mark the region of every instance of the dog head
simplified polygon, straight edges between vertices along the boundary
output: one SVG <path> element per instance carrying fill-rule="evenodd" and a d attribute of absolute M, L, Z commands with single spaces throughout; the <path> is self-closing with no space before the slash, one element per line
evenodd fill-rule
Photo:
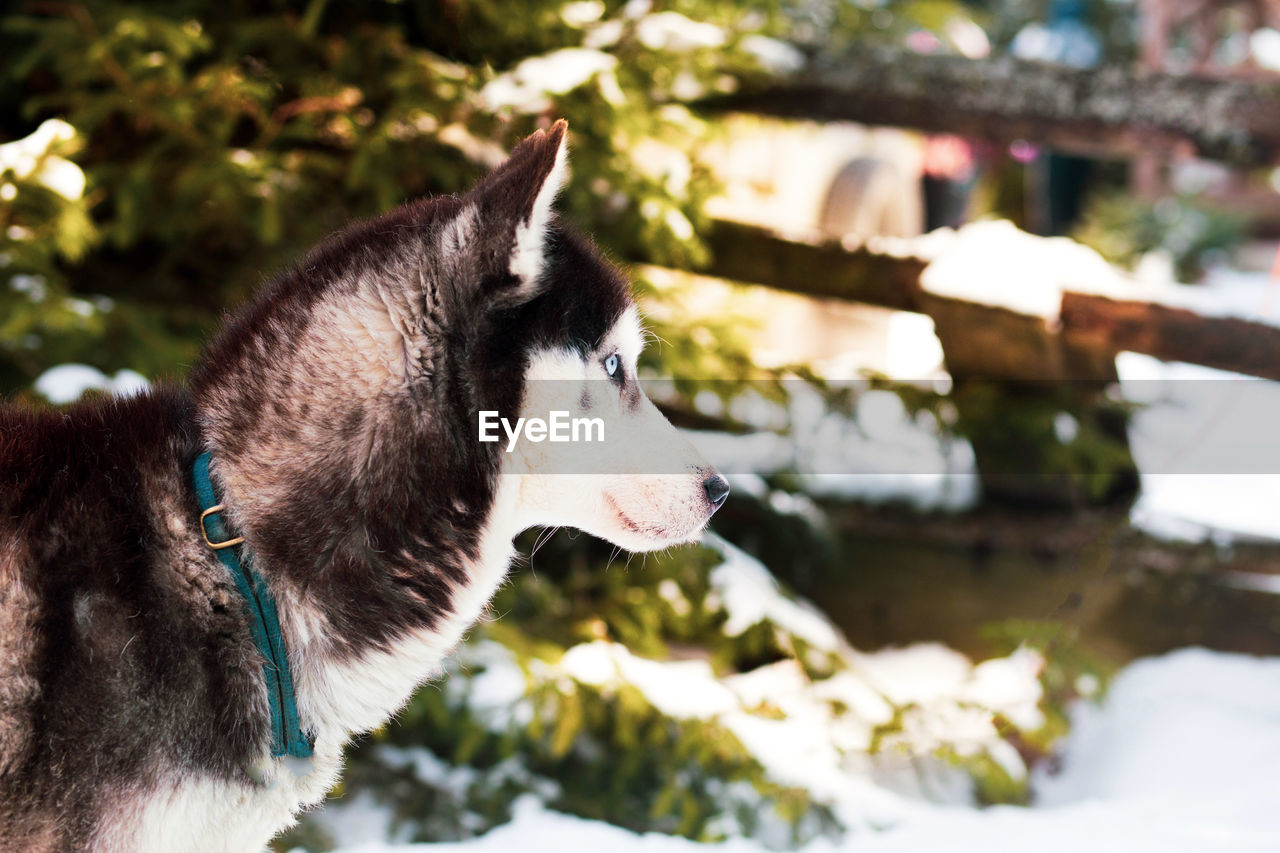
<path fill-rule="evenodd" d="M 499 422 L 504 455 L 503 478 L 513 478 L 518 484 L 517 512 L 522 526 L 573 526 L 633 551 L 647 551 L 694 539 L 727 497 L 728 485 L 646 396 L 637 379 L 637 360 L 645 338 L 634 305 L 629 305 L 596 343 L 541 348 L 533 353 L 525 372 L 525 391 L 517 423 Z"/>
<path fill-rule="evenodd" d="M 503 165 L 461 196 L 420 199 L 336 234 L 271 283 L 221 332 L 192 373 L 202 435 L 218 460 L 218 477 L 231 496 L 234 520 L 266 562 L 292 566 L 298 552 L 316 552 L 315 565 L 360 564 L 371 555 L 397 551 L 413 564 L 439 564 L 450 541 L 465 553 L 477 548 L 483 519 L 497 508 L 505 520 L 483 528 L 514 533 L 530 525 L 574 526 L 636 551 L 654 549 L 694 538 L 727 494 L 727 485 L 645 397 L 635 374 L 643 337 L 628 281 L 589 241 L 556 219 L 552 206 L 566 169 L 566 126 L 562 122 L 521 142 Z M 309 538 L 314 526 L 289 519 L 350 517 L 319 549 Z M 496 422 L 497 441 L 481 441 L 480 417 L 487 412 L 520 430 L 514 444 Z M 557 441 L 556 419 L 567 419 L 568 441 Z"/>
<path fill-rule="evenodd" d="M 645 395 L 637 377 L 637 362 L 646 339 L 627 279 L 591 243 L 557 221 L 551 205 L 563 182 L 566 158 L 566 124 L 560 121 L 548 131 L 533 135 L 516 148 L 508 161 L 472 191 L 475 222 L 485 221 L 498 249 L 491 256 L 506 260 L 502 286 L 487 289 L 487 312 L 499 318 L 486 336 L 494 347 L 520 354 L 522 386 L 518 410 L 477 409 L 474 438 L 501 448 L 501 477 L 518 491 L 515 511 L 519 526 L 573 526 L 631 550 L 647 551 L 695 539 L 728 495 L 728 485 Z M 473 234 L 464 206 L 460 230 Z"/>

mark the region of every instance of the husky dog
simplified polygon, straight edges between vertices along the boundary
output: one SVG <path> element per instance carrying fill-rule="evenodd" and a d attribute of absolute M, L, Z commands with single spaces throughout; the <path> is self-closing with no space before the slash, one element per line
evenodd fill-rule
<path fill-rule="evenodd" d="M 214 338 L 185 388 L 159 388 L 132 398 L 93 400 L 59 411 L 0 408 L 0 846 L 7 850 L 247 851 L 260 849 L 336 783 L 348 738 L 382 724 L 438 666 L 478 617 L 508 570 L 514 534 L 537 524 L 574 526 L 635 551 L 692 541 L 727 496 L 727 484 L 665 420 L 636 384 L 642 330 L 625 278 L 551 212 L 565 169 L 565 123 L 522 141 L 505 163 L 463 196 L 420 200 L 336 235 L 270 284 Z M 276 757 L 272 707 L 245 597 L 210 544 L 190 470 L 205 451 L 227 527 L 243 538 L 242 552 L 272 594 L 309 758 Z M 604 446 L 479 440 L 479 413 L 546 418 L 548 405 L 597 419 L 613 434 Z"/>

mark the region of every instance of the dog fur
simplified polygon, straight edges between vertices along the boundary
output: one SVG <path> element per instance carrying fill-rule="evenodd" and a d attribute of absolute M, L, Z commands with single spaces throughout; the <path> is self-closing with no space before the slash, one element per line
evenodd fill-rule
<path fill-rule="evenodd" d="M 256 851 L 334 786 L 347 740 L 384 722 L 438 666 L 482 611 L 509 567 L 513 535 L 532 525 L 572 525 L 636 550 L 694 539 L 722 500 L 723 482 L 645 398 L 635 378 L 642 333 L 627 281 L 587 241 L 555 218 L 551 204 L 564 176 L 566 127 L 562 122 L 525 140 L 504 164 L 464 196 L 420 200 L 335 235 L 267 286 L 211 343 L 185 387 L 159 387 L 136 397 L 90 400 L 59 411 L 0 407 L 0 840 L 12 850 Z M 269 711 L 258 652 L 230 575 L 202 540 L 189 469 L 204 449 L 214 453 L 213 476 L 228 507 L 227 518 L 277 599 L 303 727 L 315 740 L 310 762 L 270 758 Z M 628 443 L 580 451 L 537 443 L 515 451 L 477 440 L 477 411 L 534 412 L 551 405 L 600 416 Z"/>

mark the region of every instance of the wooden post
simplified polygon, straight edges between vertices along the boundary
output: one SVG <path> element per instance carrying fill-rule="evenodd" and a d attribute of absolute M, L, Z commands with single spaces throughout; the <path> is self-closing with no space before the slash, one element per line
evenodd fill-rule
<path fill-rule="evenodd" d="M 959 426 L 972 445 L 986 499 L 1018 505 L 1057 506 L 1125 502 L 1135 497 L 1138 485 L 1137 468 L 1130 455 L 1124 414 L 1105 394 L 1107 386 L 1116 381 L 1115 352 L 1107 343 L 1071 341 L 1042 317 L 1015 312 L 1006 308 L 921 292 L 920 306 L 933 320 L 954 385 L 950 396 L 960 416 Z"/>

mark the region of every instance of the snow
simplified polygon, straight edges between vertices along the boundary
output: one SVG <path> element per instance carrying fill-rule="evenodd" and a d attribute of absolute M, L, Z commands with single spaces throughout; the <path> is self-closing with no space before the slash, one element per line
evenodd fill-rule
<path fill-rule="evenodd" d="M 623 8 L 623 17 L 631 19 L 639 18 L 648 14 L 652 10 L 653 0 L 627 0 Z"/>
<path fill-rule="evenodd" d="M 996 726 L 997 716 L 1033 732 L 1043 726 L 1039 673 L 1044 661 L 1029 649 L 974 665 L 966 656 L 934 643 L 867 653 L 855 652 L 825 617 L 806 603 L 786 598 L 762 564 L 717 537 L 707 535 L 706 544 L 725 555 L 725 562 L 712 570 L 709 607 L 722 606 L 729 616 L 722 630 L 732 637 L 761 622 L 774 625 L 785 647 L 788 635 L 803 639 L 830 659 L 817 662 L 820 668 L 841 662 L 830 676 L 814 677 L 794 658 L 718 678 L 706 660 L 653 661 L 637 657 L 623 645 L 601 640 L 574 646 L 555 667 L 539 666 L 539 676 L 557 684 L 563 677 L 610 692 L 626 686 L 638 690 L 653 707 L 673 718 L 715 721 L 734 734 L 774 782 L 805 788 L 816 801 L 825 803 L 847 827 L 886 826 L 904 821 L 929 806 L 924 800 L 968 805 L 972 789 L 965 772 L 932 756 L 933 751 L 946 748 L 961 756 L 988 755 L 1017 780 L 1028 775 L 1022 759 Z"/>
<path fill-rule="evenodd" d="M 85 175 L 75 163 L 49 153 L 54 145 L 71 141 L 77 136 L 74 127 L 60 119 L 45 120 L 30 136 L 0 145 L 0 175 L 11 169 L 18 180 L 33 180 L 69 200 L 79 199 L 83 194 L 86 184 Z M 17 195 L 11 188 L 5 191 L 6 201 Z M 2 186 L 6 188 L 13 186 L 5 182 Z"/>
<path fill-rule="evenodd" d="M 1147 299 L 1172 307 L 1184 308 L 1206 316 L 1236 318 L 1280 326 L 1280 315 L 1277 311 L 1275 288 L 1265 273 L 1216 268 L 1208 272 L 1202 285 L 1186 285 L 1171 283 L 1160 283 L 1143 288 L 1127 298 Z"/>
<path fill-rule="evenodd" d="M 561 7 L 560 14 L 566 24 L 576 27 L 583 27 L 600 19 L 605 11 L 604 3 L 599 0 L 576 0 Z"/>
<path fill-rule="evenodd" d="M 467 670 L 469 676 L 462 682 L 466 687 L 465 701 L 468 708 L 493 731 L 502 731 L 513 725 L 525 725 L 531 719 L 533 711 L 525 697 L 528 690 L 528 679 L 511 651 L 501 644 L 491 640 L 479 640 L 464 645 L 450 663 L 450 668 Z"/>
<path fill-rule="evenodd" d="M 1190 649 L 1136 662 L 1119 673 L 1103 706 L 1079 705 L 1074 713 L 1074 729 L 1064 748 L 1060 775 L 1034 774 L 1036 806 L 978 809 L 922 803 L 900 810 L 892 826 L 878 831 L 865 826 L 836 841 L 818 840 L 803 847 L 800 853 L 917 853 L 924 850 L 988 853 L 992 851 L 1070 853 L 1086 850 L 1164 853 L 1258 853 L 1280 849 L 1280 812 L 1274 808 L 1274 777 L 1280 755 L 1280 661 Z M 734 839 L 718 844 L 701 844 L 660 834 L 638 835 L 619 828 L 550 811 L 533 797 L 517 800 L 512 822 L 476 839 L 455 843 L 414 845 L 374 842 L 344 847 L 342 853 L 494 853 L 515 850 L 530 853 L 607 849 L 616 853 L 764 853 L 766 848 L 754 841 Z M 902 801 L 861 776 L 817 763 L 805 780 L 819 785 L 843 779 L 846 785 L 860 784 L 869 801 Z M 799 764 L 812 757 L 800 738 L 774 738 L 768 720 L 760 719 L 759 746 L 776 758 Z M 755 695 L 768 695 L 770 685 L 755 686 Z"/>
<path fill-rule="evenodd" d="M 1180 284 L 1171 280 L 1171 264 L 1158 262 L 1154 256 L 1133 275 L 1112 266 L 1094 250 L 1064 237 L 1040 237 L 1024 232 L 1005 220 L 982 220 L 955 230 L 943 228 L 919 238 L 875 237 L 867 243 L 870 250 L 894 254 L 911 254 L 930 262 L 920 278 L 924 290 L 939 296 L 1000 307 L 1056 323 L 1065 290 L 1124 300 L 1144 301 L 1192 311 L 1204 316 L 1242 319 L 1280 326 L 1280 306 L 1266 274 L 1218 268 L 1210 271 L 1201 285 Z"/>
<path fill-rule="evenodd" d="M 1071 747 L 1059 776 L 1043 780 L 1037 801 L 1046 806 L 1060 806 L 1094 800 L 1145 802 L 1162 799 L 1173 801 L 1206 798 L 1216 801 L 1240 798 L 1257 800 L 1269 789 L 1274 793 L 1274 781 L 1251 795 L 1248 788 L 1273 775 L 1280 759 L 1280 660 L 1227 655 L 1194 648 L 1177 651 L 1162 658 L 1141 660 L 1128 667 L 1112 687 L 1105 707 L 1079 706 L 1073 716 Z"/>
<path fill-rule="evenodd" d="M 836 651 L 840 644 L 840 639 L 828 619 L 812 605 L 784 597 L 772 575 L 762 563 L 716 535 L 707 533 L 704 542 L 724 555 L 724 561 L 713 569 L 710 577 L 711 585 L 729 616 L 724 629 L 729 636 L 738 636 L 760 622 L 768 621 L 818 649 L 826 651 Z"/>
<path fill-rule="evenodd" d="M 843 751 L 837 746 L 828 708 L 815 702 L 787 702 L 784 695 L 782 707 L 788 719 L 774 719 L 748 714 L 738 714 L 723 720 L 726 726 L 765 768 L 771 778 L 783 784 L 805 788 L 816 802 L 827 804 L 844 826 L 859 828 L 897 824 L 928 811 L 928 806 L 877 784 L 869 773 L 846 768 Z M 846 721 L 855 741 L 870 735 L 870 727 L 853 727 L 851 721 Z"/>
<path fill-rule="evenodd" d="M 976 665 L 960 694 L 961 700 L 999 711 L 1017 727 L 1028 730 L 1037 730 L 1046 722 L 1039 706 L 1042 693 L 1037 677 L 1044 664 L 1043 658 L 1036 652 L 1023 648 L 1004 658 L 991 659 Z"/>
<path fill-rule="evenodd" d="M 394 819 L 390 809 L 377 802 L 368 790 L 344 798 L 333 807 L 328 807 L 319 812 L 316 821 L 333 840 L 339 850 L 402 850 L 410 848 L 396 844 L 392 829 Z M 391 845 L 383 844 L 390 840 Z"/>
<path fill-rule="evenodd" d="M 733 733 L 774 782 L 805 788 L 816 801 L 826 804 L 846 827 L 896 825 L 941 801 L 966 806 L 971 800 L 971 783 L 964 771 L 933 756 L 934 750 L 947 749 L 961 756 L 988 755 L 1016 779 L 1026 778 L 1026 766 L 995 724 L 998 716 L 1033 731 L 1042 726 L 1039 654 L 1026 650 L 975 665 L 967 657 L 938 645 L 927 644 L 866 654 L 854 651 L 827 618 L 806 603 L 786 597 L 762 563 L 709 533 L 704 544 L 721 552 L 726 560 L 712 570 L 708 608 L 726 611 L 725 634 L 733 637 L 758 624 L 771 624 L 784 648 L 795 638 L 807 642 L 818 677 L 792 658 L 741 673 L 718 677 L 707 660 L 654 661 L 638 657 L 622 645 L 600 639 L 569 648 L 557 664 L 536 663 L 530 671 L 545 683 L 563 685 L 566 678 L 609 694 L 625 687 L 637 690 L 653 708 L 675 719 L 713 721 Z"/>
<path fill-rule="evenodd" d="M 1117 360 L 1121 397 L 1140 406 L 1129 426 L 1131 449 L 1142 478 L 1141 494 L 1130 515 L 1134 526 L 1162 538 L 1227 541 L 1240 536 L 1280 539 L 1280 458 L 1272 425 L 1280 404 L 1280 384 L 1199 366 L 1163 362 L 1144 355 L 1122 352 Z M 923 288 L 937 295 L 1004 307 L 1056 323 L 1064 290 L 1146 301 L 1189 310 L 1206 317 L 1229 317 L 1280 326 L 1280 306 L 1268 274 L 1212 268 L 1201 285 L 1176 284 L 1163 275 L 1129 276 L 1114 268 L 1092 250 L 1063 238 L 1042 238 L 1023 233 L 1006 221 L 972 223 L 957 232 L 941 230 L 911 243 L 931 263 L 922 275 Z M 903 427 L 868 431 L 870 442 L 858 451 L 884 467 L 868 469 L 900 475 L 885 482 L 887 493 L 909 495 L 912 475 L 919 475 L 917 505 L 963 505 L 977 494 L 977 478 L 957 479 L 972 464 L 959 455 L 970 450 L 966 444 L 948 451 L 936 438 L 930 457 L 928 429 Z M 1059 437 L 1071 437 L 1079 427 L 1068 415 L 1054 421 Z M 829 436 L 823 445 L 826 470 L 869 470 L 831 467 L 837 442 Z M 900 463 L 899 459 L 931 460 L 932 476 Z M 966 481 L 973 490 L 949 497 L 939 491 L 944 484 L 965 486 Z M 882 239 L 880 247 L 893 252 L 906 244 Z M 886 410 L 881 419 L 891 424 L 895 417 Z M 865 487 L 863 496 L 874 497 L 874 490 Z M 826 495 L 818 481 L 814 493 Z"/>
<path fill-rule="evenodd" d="M 976 504 L 980 488 L 973 448 L 966 440 L 945 436 L 932 413 L 908 413 L 898 395 L 887 390 L 866 390 L 865 384 L 850 383 L 859 392 L 853 418 L 832 409 L 812 389 L 795 384 L 783 418 L 790 424 L 786 434 L 762 431 L 743 435 L 694 430 L 686 433 L 697 449 L 734 483 L 734 477 L 768 475 L 783 471 L 791 471 L 807 495 L 873 503 L 902 502 L 920 510 L 961 511 Z M 777 410 L 768 407 L 734 407 L 729 414 L 763 429 L 776 428 Z M 758 492 L 761 482 L 748 479 L 749 487 Z"/>
<path fill-rule="evenodd" d="M 84 364 L 69 363 L 49 368 L 35 381 L 35 389 L 52 403 L 61 404 L 73 402 L 90 390 L 105 391 L 118 396 L 128 396 L 140 393 L 149 387 L 149 382 L 140 374 L 128 369 L 120 370 L 112 377 L 108 377 L 98 369 Z"/>
<path fill-rule="evenodd" d="M 1280 460 L 1274 439 L 1274 413 L 1280 410 L 1280 384 L 1194 365 L 1164 363 L 1144 355 L 1123 352 L 1117 360 L 1122 398 L 1141 405 L 1130 425 L 1131 448 L 1142 477 L 1142 491 L 1130 517 L 1134 525 L 1156 536 L 1175 539 L 1228 541 L 1238 536 L 1280 539 Z M 917 245 L 931 261 L 921 278 L 925 289 L 938 295 L 1004 307 L 1056 323 L 1064 290 L 1146 301 L 1189 310 L 1206 317 L 1229 317 L 1280 326 L 1275 288 L 1267 274 L 1213 268 L 1201 285 L 1180 285 L 1160 276 L 1130 277 L 1110 266 L 1092 250 L 1061 238 L 1041 238 L 1023 233 L 1008 222 L 978 222 L 955 232 L 934 232 Z M 885 432 L 869 450 L 882 460 L 894 458 L 893 444 Z M 901 429 L 895 432 L 899 445 L 923 447 L 924 435 Z M 923 482 L 923 501 L 939 501 L 928 492 L 947 479 Z M 1054 426 L 1065 437 L 1079 425 L 1062 420 Z M 891 484 L 895 492 L 905 484 L 901 479 Z"/>
<path fill-rule="evenodd" d="M 805 65 L 805 59 L 803 53 L 791 44 L 772 38 L 753 33 L 742 39 L 741 46 L 745 51 L 755 57 L 764 69 L 777 73 L 789 73 L 797 71 Z"/>
<path fill-rule="evenodd" d="M 777 781 L 807 789 L 817 801 L 827 804 L 846 827 L 871 827 L 898 824 L 929 813 L 939 804 L 968 805 L 971 796 L 962 772 L 929 757 L 930 750 L 946 745 L 961 755 L 984 753 L 1009 764 L 1012 778 L 1025 777 L 1026 767 L 994 727 L 993 713 L 1005 713 L 1004 707 L 978 707 L 973 691 L 987 688 L 975 678 L 977 670 L 963 655 L 928 644 L 850 657 L 850 667 L 828 678 L 810 680 L 796 661 L 784 661 L 724 679 L 748 710 L 765 703 L 782 712 L 781 719 L 741 712 L 720 718 Z M 1023 690 L 1008 691 L 1017 705 L 1029 699 L 1033 708 L 1041 696 L 1035 670 L 1018 661 L 1009 670 L 1023 669 Z M 895 733 L 881 728 L 893 721 L 896 713 L 903 729 Z M 941 686 L 918 689 L 934 681 Z M 869 753 L 878 740 L 879 753 Z"/>
<path fill-rule="evenodd" d="M 429 851 L 436 853 L 564 853 L 568 851 L 608 850 L 620 853 L 639 851 L 646 853 L 692 853 L 705 847 L 678 838 L 657 834 L 637 835 L 605 823 L 580 819 L 548 810 L 534 797 L 523 797 L 515 802 L 512 822 L 496 829 L 484 836 L 470 841 L 427 845 L 403 845 L 370 843 L 344 848 L 342 853 L 406 853 L 410 851 Z M 709 848 L 724 853 L 756 853 L 763 848 L 743 841 Z"/>
<path fill-rule="evenodd" d="M 1111 293 L 1133 288 L 1131 280 L 1093 250 L 1065 237 L 1044 238 L 1025 233 L 1006 220 L 985 220 L 966 225 L 956 232 L 946 228 L 911 242 L 930 263 L 921 276 L 921 286 L 931 293 L 956 299 L 1004 307 L 1022 314 L 1057 319 L 1060 309 L 1064 289 Z M 891 251 L 906 242 L 882 237 L 872 243 Z"/>
<path fill-rule="evenodd" d="M 654 707 L 666 715 L 679 719 L 710 718 L 736 709 L 739 705 L 733 694 L 716 680 L 709 664 L 701 660 L 662 662 L 635 657 L 625 646 L 605 641 L 595 641 L 573 647 L 566 652 L 560 664 L 561 670 L 581 683 L 601 687 L 617 687 L 625 684 L 639 689 Z"/>
<path fill-rule="evenodd" d="M 726 41 L 726 34 L 721 28 L 713 24 L 695 21 L 677 12 L 666 11 L 644 16 L 636 24 L 636 37 L 648 49 L 675 52 L 685 52 L 697 49 L 722 47 Z"/>
<path fill-rule="evenodd" d="M 944 353 L 932 319 L 926 315 L 907 311 L 894 311 L 890 314 L 885 373 L 891 378 L 907 381 L 926 379 L 941 372 L 944 360 Z"/>
<path fill-rule="evenodd" d="M 1274 509 L 1280 502 L 1280 460 L 1274 439 L 1274 415 L 1280 408 L 1280 384 L 1194 365 L 1163 362 L 1141 354 L 1121 353 L 1116 362 L 1124 399 L 1140 404 L 1129 425 L 1130 450 L 1141 474 L 1141 493 L 1130 514 L 1133 525 L 1160 538 L 1195 541 L 1210 539 L 1223 542 L 1239 537 L 1280 539 L 1280 517 Z"/>
<path fill-rule="evenodd" d="M 892 704 L 908 711 L 903 716 L 904 732 L 889 740 L 909 747 L 913 753 L 926 753 L 948 744 L 965 756 L 985 751 L 997 759 L 1013 779 L 1025 778 L 1026 768 L 1017 754 L 1001 739 L 991 720 L 993 711 L 1031 732 L 1040 729 L 1045 721 L 1039 705 L 1043 692 L 1037 679 L 1044 660 L 1032 650 L 1020 649 L 1009 657 L 989 660 L 975 667 L 963 654 L 938 644 L 920 644 L 902 648 L 855 656 L 857 671 L 867 684 Z"/>
<path fill-rule="evenodd" d="M 616 44 L 625 30 L 624 21 L 617 19 L 600 21 L 606 7 L 597 0 L 582 0 L 561 6 L 560 16 L 568 25 L 585 29 L 582 46 L 565 48 L 523 60 L 511 70 L 492 79 L 481 89 L 480 98 L 487 108 L 493 110 L 509 109 L 526 114 L 542 112 L 552 105 L 547 95 L 565 94 L 597 78 L 603 96 L 611 103 L 623 104 L 625 97 L 614 73 L 619 59 L 604 50 Z M 638 6 L 628 5 L 623 17 L 636 18 L 634 29 L 637 40 L 647 48 L 677 53 L 723 46 L 727 40 L 726 32 L 713 24 L 695 21 L 679 13 L 669 11 L 647 14 Z M 767 45 L 753 42 L 754 47 L 775 63 L 784 65 L 792 59 L 784 54 L 785 45 Z M 691 228 L 686 221 L 675 223 L 674 229 L 680 236 L 692 236 Z"/>
<path fill-rule="evenodd" d="M 518 112 L 537 113 L 550 107 L 550 102 L 544 95 L 566 93 L 586 83 L 598 75 L 610 75 L 617 64 L 617 58 L 600 50 L 585 48 L 565 48 L 540 56 L 525 59 L 510 71 L 496 77 L 483 87 L 480 93 L 481 100 L 491 109 L 510 108 Z"/>
<path fill-rule="evenodd" d="M 1139 405 L 1129 428 L 1131 449 L 1142 478 L 1142 491 L 1130 515 L 1134 526 L 1162 538 L 1227 542 L 1240 537 L 1280 539 L 1280 446 L 1274 440 L 1275 413 L 1280 411 L 1280 383 L 1123 352 L 1117 359 L 1120 398 Z M 745 435 L 690 431 L 690 441 L 740 489 L 775 508 L 819 523 L 808 497 L 831 498 L 877 503 L 900 502 L 921 510 L 961 511 L 978 501 L 981 485 L 971 444 L 948 436 L 931 413 L 909 414 L 898 395 L 853 384 L 858 395 L 853 418 L 834 410 L 812 389 L 794 387 L 786 406 L 758 398 L 735 401 L 727 413 L 761 431 Z M 1202 285 L 1180 285 L 1154 273 L 1138 279 L 1119 272 L 1090 249 L 1061 238 L 1041 238 L 1023 233 L 1008 222 L 988 221 L 910 241 L 911 249 L 932 261 L 923 276 L 925 288 L 938 295 L 1002 306 L 1055 323 L 1064 289 L 1099 293 L 1122 299 L 1144 299 L 1210 316 L 1233 317 L 1280 326 L 1280 298 L 1267 273 L 1211 269 Z M 937 342 L 926 317 L 920 322 L 903 321 L 899 329 L 904 362 L 914 352 L 921 368 L 935 360 Z M 1065 444 L 1079 434 L 1080 424 L 1066 412 L 1054 418 L 1055 433 Z M 805 493 L 799 496 L 771 489 L 764 478 L 787 472 Z M 891 250 L 906 244 L 882 239 L 880 248 Z"/>
<path fill-rule="evenodd" d="M 601 49 L 611 47 L 619 41 L 626 29 L 623 20 L 611 19 L 589 29 L 583 39 L 583 47 L 591 49 Z"/>
<path fill-rule="evenodd" d="M 1274 439 L 1275 412 L 1280 411 L 1280 384 L 1192 365 L 1168 364 L 1144 355 L 1123 352 L 1117 359 L 1120 398 L 1139 405 L 1129 428 L 1131 448 L 1142 478 L 1142 491 L 1130 517 L 1136 527 L 1162 538 L 1227 541 L 1240 537 L 1280 539 L 1280 446 Z M 962 511 L 975 505 L 981 493 L 973 447 L 965 440 L 949 436 L 931 413 L 909 414 L 898 395 L 852 383 L 858 394 L 854 417 L 833 410 L 813 389 L 793 386 L 786 406 L 757 398 L 734 401 L 727 414 L 760 430 L 746 435 L 709 432 L 688 432 L 693 444 L 728 477 L 734 488 L 782 511 L 817 521 L 806 500 L 810 497 L 906 504 L 923 511 Z M 1066 239 L 1034 237 L 1006 222 L 988 221 L 903 242 L 882 238 L 874 248 L 897 252 L 905 246 L 932 262 L 922 275 L 925 288 L 938 295 L 1004 307 L 1056 323 L 1064 290 L 1098 293 L 1121 299 L 1148 300 L 1208 316 L 1231 317 L 1280 326 L 1280 295 L 1266 273 L 1211 269 L 1202 285 L 1180 285 L 1155 272 L 1137 278 L 1118 271 L 1092 250 Z M 923 375 L 935 361 L 937 342 L 927 318 L 895 324 L 903 364 L 915 353 Z M 1081 425 L 1068 413 L 1058 413 L 1052 425 L 1064 444 L 1079 435 Z M 770 488 L 765 478 L 786 472 L 805 494 L 798 496 Z M 946 379 L 939 379 L 934 389 L 946 392 Z"/>

